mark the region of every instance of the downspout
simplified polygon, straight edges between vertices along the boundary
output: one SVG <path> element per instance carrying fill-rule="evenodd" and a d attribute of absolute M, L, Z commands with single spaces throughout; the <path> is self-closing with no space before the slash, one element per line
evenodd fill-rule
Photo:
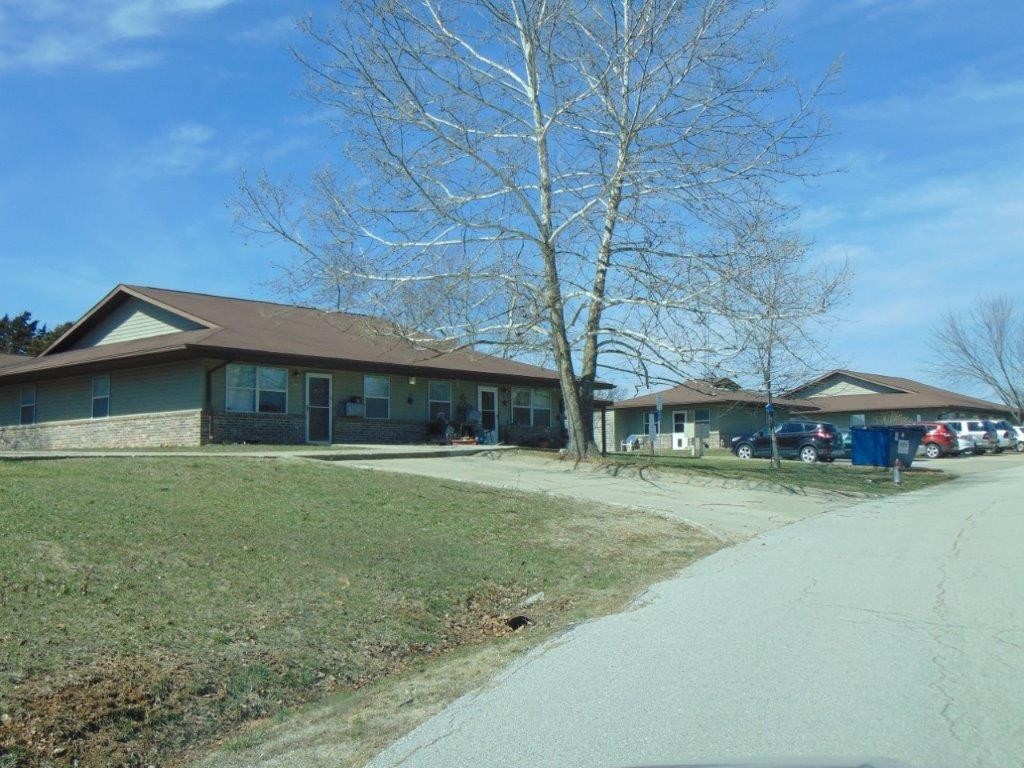
<path fill-rule="evenodd" d="M 601 407 L 601 422 L 602 428 L 601 430 L 602 434 L 601 451 L 602 455 L 607 455 L 607 427 L 606 418 L 607 408 L 603 404 Z"/>
<path fill-rule="evenodd" d="M 213 414 L 212 403 L 212 374 L 229 364 L 229 361 L 225 361 L 220 364 L 206 371 L 206 396 L 205 409 L 207 412 L 207 423 L 208 427 L 207 432 L 207 441 L 212 443 L 213 437 L 212 414 Z"/>

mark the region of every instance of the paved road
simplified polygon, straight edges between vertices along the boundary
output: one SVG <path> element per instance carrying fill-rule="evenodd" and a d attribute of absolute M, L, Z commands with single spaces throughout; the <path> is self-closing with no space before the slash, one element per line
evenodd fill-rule
<path fill-rule="evenodd" d="M 713 555 L 651 590 L 641 608 L 581 626 L 528 656 L 500 676 L 491 688 L 460 700 L 377 757 L 373 766 L 615 766 L 797 757 L 879 756 L 923 766 L 1024 766 L 1024 467 L 1002 465 L 957 479 L 951 486 L 883 501 L 867 502 L 780 528 Z"/>
<path fill-rule="evenodd" d="M 657 472 L 645 471 L 641 477 L 634 468 L 628 468 L 616 474 L 604 468 L 583 467 L 575 470 L 571 462 L 510 455 L 490 454 L 480 456 L 439 459 L 421 458 L 345 463 L 354 466 L 382 471 L 407 473 L 566 497 L 651 511 L 701 527 L 718 537 L 730 541 L 740 541 L 832 508 L 848 505 L 850 500 L 831 494 L 803 489 L 782 490 L 765 484 L 712 478 L 665 471 Z"/>

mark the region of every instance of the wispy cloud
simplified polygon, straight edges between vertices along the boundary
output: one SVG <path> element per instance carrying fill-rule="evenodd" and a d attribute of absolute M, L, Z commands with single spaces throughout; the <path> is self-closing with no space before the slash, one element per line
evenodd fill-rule
<path fill-rule="evenodd" d="M 83 66 L 106 71 L 119 71 L 151 65 L 159 60 L 159 53 L 148 46 L 151 40 L 170 33 L 185 20 L 214 12 L 237 0 L 92 0 L 0 0 L 0 71 L 22 69 L 51 71 L 70 66 Z"/>
<path fill-rule="evenodd" d="M 186 176 L 199 173 L 233 171 L 240 167 L 243 158 L 235 149 L 241 142 L 225 142 L 212 127 L 203 123 L 189 121 L 173 125 L 125 156 L 126 162 L 118 168 L 120 174 L 131 177 L 174 176 Z"/>
<path fill-rule="evenodd" d="M 284 15 L 273 18 L 269 18 L 240 31 L 233 36 L 234 41 L 250 44 L 264 44 L 287 40 L 289 36 L 297 31 L 298 21 L 294 16 Z"/>
<path fill-rule="evenodd" d="M 920 12 L 923 8 L 943 2 L 943 0 L 829 0 L 825 2 L 818 0 L 780 0 L 777 6 L 777 12 L 781 18 L 789 22 L 809 27 L 840 22 L 874 22 L 886 17 L 902 14 Z"/>
<path fill-rule="evenodd" d="M 973 68 L 962 69 L 953 79 L 945 81 L 925 81 L 909 82 L 902 85 L 899 93 L 882 98 L 866 100 L 842 108 L 838 111 L 843 117 L 860 121 L 903 120 L 909 117 L 924 121 L 929 120 L 935 112 L 948 112 L 952 109 L 959 108 L 964 110 L 986 106 L 1000 107 L 1009 102 L 1016 107 L 1024 95 L 1024 77 L 1007 77 L 996 79 L 983 75 Z M 999 110 L 1004 119 L 1024 119 L 1024 112 L 1018 109 Z"/>

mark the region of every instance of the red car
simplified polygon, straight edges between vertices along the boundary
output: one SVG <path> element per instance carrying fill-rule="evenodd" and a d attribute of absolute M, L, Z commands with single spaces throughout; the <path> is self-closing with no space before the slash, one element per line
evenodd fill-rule
<path fill-rule="evenodd" d="M 939 422 L 915 422 L 913 426 L 925 427 L 929 431 L 922 437 L 921 446 L 926 457 L 933 459 L 945 456 L 958 455 L 960 450 L 956 431 L 945 423 Z"/>

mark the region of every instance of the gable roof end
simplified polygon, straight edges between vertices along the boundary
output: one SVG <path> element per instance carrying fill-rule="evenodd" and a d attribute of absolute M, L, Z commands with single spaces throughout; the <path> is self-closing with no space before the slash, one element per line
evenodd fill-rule
<path fill-rule="evenodd" d="M 206 320 L 143 293 L 137 287 L 119 284 L 91 308 L 63 334 L 42 352 L 38 356 L 43 357 L 50 354 L 66 351 L 72 343 L 80 338 L 94 325 L 113 310 L 124 298 L 130 296 L 158 307 L 164 310 L 207 328 L 212 328 L 216 326 Z"/>

